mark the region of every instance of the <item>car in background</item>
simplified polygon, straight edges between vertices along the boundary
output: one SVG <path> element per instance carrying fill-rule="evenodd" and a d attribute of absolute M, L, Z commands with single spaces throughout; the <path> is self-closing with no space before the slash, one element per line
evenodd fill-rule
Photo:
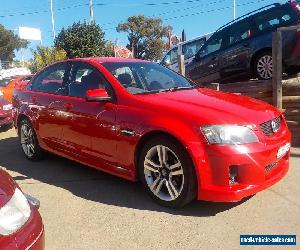
<path fill-rule="evenodd" d="M 13 122 L 12 115 L 12 104 L 8 102 L 2 98 L 0 96 L 0 126 L 1 130 L 7 130 L 12 127 Z"/>
<path fill-rule="evenodd" d="M 151 197 L 160 204 L 169 207 L 181 207 L 195 199 L 214 201 L 238 201 L 269 187 L 283 178 L 288 171 L 291 135 L 281 111 L 266 103 L 247 97 L 202 88 L 175 72 L 156 63 L 135 59 L 113 58 L 77 58 L 56 63 L 46 68 L 36 75 L 24 89 L 15 91 L 13 99 L 13 115 L 20 142 L 20 146 L 26 158 L 32 161 L 41 159 L 45 151 L 50 152 L 132 181 L 140 180 Z"/>
<path fill-rule="evenodd" d="M 25 75 L 23 76 L 16 76 L 11 78 L 10 81 L 7 82 L 7 80 L 3 81 L 3 86 L 0 86 L 0 96 L 2 95 L 3 98 L 9 102 L 12 102 L 12 99 L 13 93 L 15 89 L 16 85 L 18 85 L 18 83 L 22 81 L 23 82 L 28 82 L 32 77 L 32 75 Z"/>
<path fill-rule="evenodd" d="M 185 63 L 186 65 L 190 63 L 193 59 L 195 55 L 198 51 L 212 34 L 213 33 L 209 33 L 207 34 L 188 41 L 182 42 L 177 45 L 174 46 L 166 53 L 161 62 L 162 65 L 167 67 L 171 69 L 176 72 L 179 72 L 178 59 L 178 55 L 184 55 L 185 57 Z"/>
<path fill-rule="evenodd" d="M 24 195 L 20 188 L 7 172 L 0 169 L 0 250 L 17 250 L 21 249 L 42 250 L 44 249 L 45 241 L 44 228 L 41 217 L 38 211 L 39 205 L 39 201 L 36 199 L 28 195 Z"/>
<path fill-rule="evenodd" d="M 257 78 L 267 80 L 272 77 L 272 33 L 279 27 L 297 25 L 300 23 L 300 6 L 295 2 L 290 2 L 283 4 L 275 4 L 269 5 L 247 14 L 219 28 L 206 42 L 198 52 L 192 62 L 186 68 L 186 76 L 198 83 L 223 82 L 253 78 Z M 282 32 L 283 50 L 283 65 L 286 72 L 291 73 L 298 69 L 300 64 L 300 33 L 296 30 Z"/>

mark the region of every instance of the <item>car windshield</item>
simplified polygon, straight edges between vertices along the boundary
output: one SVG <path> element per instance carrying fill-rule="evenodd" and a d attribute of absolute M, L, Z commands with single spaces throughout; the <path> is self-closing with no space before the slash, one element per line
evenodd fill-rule
<path fill-rule="evenodd" d="M 10 78 L 5 78 L 1 80 L 0 81 L 0 87 L 4 87 L 8 85 L 11 80 Z"/>
<path fill-rule="evenodd" d="M 183 89 L 187 89 L 195 87 L 193 83 L 176 73 L 160 65 L 154 63 L 148 62 L 107 62 L 102 64 L 106 69 L 110 71 L 113 76 L 127 89 L 127 91 L 133 94 L 140 94 L 157 92 L 172 91 Z"/>

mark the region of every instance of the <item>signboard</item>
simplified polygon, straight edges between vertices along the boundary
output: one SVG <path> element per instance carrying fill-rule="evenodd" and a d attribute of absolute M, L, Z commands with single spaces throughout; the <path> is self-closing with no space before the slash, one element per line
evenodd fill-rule
<path fill-rule="evenodd" d="M 19 37 L 22 39 L 30 40 L 34 40 L 41 41 L 41 33 L 40 29 L 33 28 L 27 27 L 19 27 Z"/>
<path fill-rule="evenodd" d="M 133 56 L 132 51 L 131 51 L 125 47 L 123 46 L 114 46 L 114 49 L 115 57 L 124 58 L 133 58 Z"/>

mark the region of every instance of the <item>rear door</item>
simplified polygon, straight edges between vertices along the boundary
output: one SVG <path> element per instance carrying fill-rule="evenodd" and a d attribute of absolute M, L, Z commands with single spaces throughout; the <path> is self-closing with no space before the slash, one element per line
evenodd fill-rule
<path fill-rule="evenodd" d="M 276 30 L 278 27 L 294 25 L 297 17 L 286 8 L 281 7 L 277 7 L 269 10 L 263 13 L 258 14 L 254 16 L 256 44 L 256 48 L 258 49 L 266 47 L 271 48 L 272 46 L 272 32 Z M 283 47 L 283 59 L 289 56 L 296 44 L 296 40 L 297 38 L 296 34 L 296 30 L 292 31 L 284 32 L 282 33 Z"/>
<path fill-rule="evenodd" d="M 65 62 L 48 67 L 36 77 L 33 80 L 31 85 L 26 88 L 30 90 L 29 105 L 31 111 L 34 115 L 37 128 L 38 134 L 43 143 L 47 146 L 56 150 L 63 148 L 62 135 L 63 128 L 67 126 L 65 117 L 62 111 L 63 107 L 63 100 L 68 94 L 69 73 L 70 67 L 69 63 Z"/>
<path fill-rule="evenodd" d="M 221 79 L 223 80 L 236 77 L 245 74 L 249 73 L 252 48 L 254 47 L 255 40 L 252 36 L 253 32 L 251 29 L 251 25 L 246 18 L 246 20 L 236 23 L 227 28 L 226 29 L 226 40 L 224 43 L 224 48 L 221 53 L 220 60 L 220 71 Z"/>

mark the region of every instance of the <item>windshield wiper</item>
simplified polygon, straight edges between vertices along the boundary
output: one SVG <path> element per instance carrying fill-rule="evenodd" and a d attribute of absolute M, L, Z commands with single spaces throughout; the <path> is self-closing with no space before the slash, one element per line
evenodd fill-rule
<path fill-rule="evenodd" d="M 194 87 L 192 86 L 188 86 L 184 87 L 174 86 L 176 87 L 172 87 L 167 89 L 162 89 L 158 91 L 161 92 L 166 92 L 170 91 L 173 92 L 178 90 L 191 89 Z"/>

